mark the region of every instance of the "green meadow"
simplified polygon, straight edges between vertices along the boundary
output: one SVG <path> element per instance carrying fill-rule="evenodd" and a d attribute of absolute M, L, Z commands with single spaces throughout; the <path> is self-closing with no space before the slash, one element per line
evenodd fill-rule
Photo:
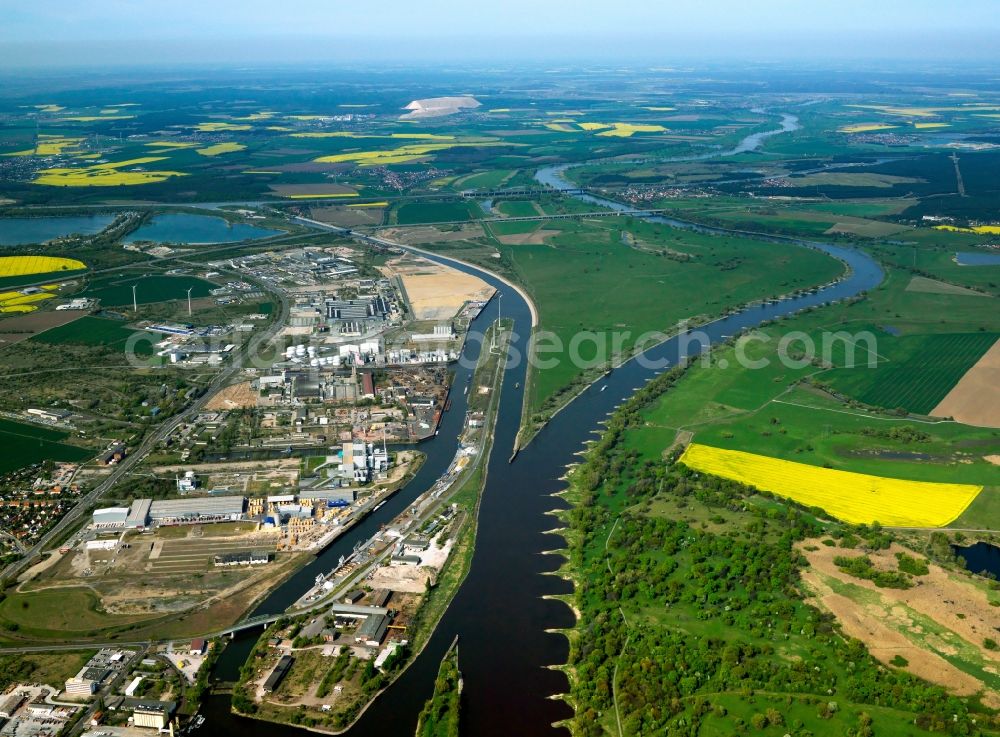
<path fill-rule="evenodd" d="M 4 451 L 0 459 L 0 473 L 6 473 L 29 464 L 49 459 L 57 461 L 81 461 L 93 455 L 92 451 L 62 442 L 69 435 L 65 432 L 26 423 L 22 423 L 0 418 L 0 438 Z"/>

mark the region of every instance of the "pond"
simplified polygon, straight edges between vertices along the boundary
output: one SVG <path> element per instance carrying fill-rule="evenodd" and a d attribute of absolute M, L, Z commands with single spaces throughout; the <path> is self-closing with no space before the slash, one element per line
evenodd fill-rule
<path fill-rule="evenodd" d="M 101 231 L 113 222 L 114 215 L 95 214 L 79 216 L 0 218 L 0 246 L 12 246 L 46 242 L 56 238 L 72 234 L 92 235 Z"/>
<path fill-rule="evenodd" d="M 955 262 L 962 266 L 991 266 L 1000 265 L 1000 253 L 968 252 L 956 252 L 955 257 Z"/>
<path fill-rule="evenodd" d="M 989 573 L 1000 578 L 1000 547 L 984 542 L 978 542 L 969 546 L 952 546 L 956 555 L 964 559 L 968 570 L 976 574 Z"/>
<path fill-rule="evenodd" d="M 268 237 L 281 233 L 281 231 L 243 223 L 231 223 L 221 217 L 180 213 L 157 215 L 127 237 L 124 242 L 151 241 L 161 243 L 204 244 L 217 243 L 229 243 Z"/>

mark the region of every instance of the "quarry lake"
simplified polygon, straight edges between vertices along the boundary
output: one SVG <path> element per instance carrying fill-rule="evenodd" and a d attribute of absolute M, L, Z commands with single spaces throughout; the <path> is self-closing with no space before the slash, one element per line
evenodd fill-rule
<path fill-rule="evenodd" d="M 157 215 L 128 236 L 125 242 L 130 243 L 142 241 L 164 243 L 202 244 L 217 243 L 230 243 L 246 240 L 263 238 L 279 234 L 282 231 L 241 223 L 231 223 L 221 217 L 180 213 Z"/>
<path fill-rule="evenodd" d="M 962 266 L 993 266 L 1000 265 L 1000 253 L 964 252 L 956 252 L 955 257 L 956 263 Z"/>
<path fill-rule="evenodd" d="M 966 568 L 973 573 L 985 573 L 1000 577 L 1000 547 L 984 542 L 978 542 L 972 545 L 964 547 L 960 546 L 953 546 L 954 553 L 965 560 Z"/>
<path fill-rule="evenodd" d="M 106 213 L 80 216 L 0 218 L 0 246 L 14 246 L 26 244 L 43 243 L 56 238 L 72 234 L 90 235 L 100 232 L 114 220 L 114 216 Z"/>

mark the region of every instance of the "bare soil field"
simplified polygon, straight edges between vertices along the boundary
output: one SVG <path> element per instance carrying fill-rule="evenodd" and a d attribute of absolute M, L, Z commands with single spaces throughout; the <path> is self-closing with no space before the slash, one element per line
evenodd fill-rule
<path fill-rule="evenodd" d="M 905 291 L 920 293 L 945 294 L 948 295 L 961 295 L 981 297 L 987 297 L 988 295 L 974 290 L 921 276 L 913 276 Z"/>
<path fill-rule="evenodd" d="M 451 268 L 412 256 L 404 256 L 390 261 L 380 269 L 387 277 L 397 276 L 401 279 L 416 320 L 450 320 L 468 301 L 489 299 L 495 290 L 480 279 Z"/>
<path fill-rule="evenodd" d="M 423 226 L 400 228 L 387 228 L 380 231 L 379 236 L 395 242 L 411 245 L 430 243 L 440 243 L 479 238 L 485 236 L 482 227 L 477 224 L 467 224 L 461 226 L 456 230 L 443 231 L 433 226 Z"/>
<path fill-rule="evenodd" d="M 956 420 L 965 424 L 981 427 L 1000 427 L 1000 341 L 997 341 L 959 381 L 934 409 L 930 415 L 942 417 L 952 417 Z"/>
<path fill-rule="evenodd" d="M 806 589 L 811 592 L 817 605 L 833 613 L 847 634 L 864 642 L 875 657 L 888 665 L 897 655 L 907 660 L 906 670 L 933 683 L 939 684 L 960 695 L 970 695 L 983 691 L 983 702 L 996 708 L 1000 703 L 997 674 L 1000 667 L 1000 654 L 983 647 L 984 638 L 995 637 L 999 619 L 984 589 L 975 585 L 970 579 L 930 563 L 928 575 L 914 577 L 914 587 L 907 589 L 878 588 L 872 581 L 856 578 L 840 570 L 833 561 L 837 556 L 856 557 L 863 552 L 816 544 L 816 539 L 799 544 L 799 551 L 808 559 L 809 567 L 801 576 Z M 896 553 L 905 552 L 916 557 L 920 556 L 894 543 L 889 550 L 866 553 L 877 569 L 897 570 Z M 951 661 L 956 657 L 970 667 L 960 669 Z M 981 680 L 969 672 L 981 667 L 984 676 Z"/>
<path fill-rule="evenodd" d="M 504 235 L 497 236 L 497 240 L 506 245 L 545 245 L 545 239 L 551 236 L 558 235 L 561 231 L 553 230 L 548 230 L 543 228 L 527 233 Z"/>
<path fill-rule="evenodd" d="M 0 323 L 0 348 L 8 346 L 32 337 L 49 329 L 67 324 L 87 314 L 85 310 L 69 310 L 57 311 L 53 310 L 33 313 L 1 320 Z"/>
<path fill-rule="evenodd" d="M 363 207 L 332 206 L 312 208 L 310 217 L 321 222 L 329 223 L 346 227 L 353 227 L 369 225 L 380 225 L 383 220 L 384 208 L 378 207 Z"/>
<path fill-rule="evenodd" d="M 902 226 L 897 224 L 859 218 L 846 218 L 842 221 L 836 223 L 827 230 L 825 234 L 847 234 L 868 237 L 880 237 L 895 234 L 910 229 L 909 226 Z"/>
<path fill-rule="evenodd" d="M 223 388 L 206 403 L 205 409 L 213 411 L 229 410 L 241 408 L 255 407 L 257 402 L 257 393 L 251 387 L 251 382 L 247 381 Z"/>

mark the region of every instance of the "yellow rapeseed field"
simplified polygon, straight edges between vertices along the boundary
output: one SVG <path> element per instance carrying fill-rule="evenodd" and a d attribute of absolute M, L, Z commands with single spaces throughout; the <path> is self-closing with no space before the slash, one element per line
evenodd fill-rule
<path fill-rule="evenodd" d="M 80 137 L 75 137 L 53 136 L 43 134 L 39 136 L 35 148 L 5 154 L 5 156 L 15 156 L 19 157 L 32 156 L 50 156 L 61 155 L 69 149 L 78 147 L 85 139 Z"/>
<path fill-rule="evenodd" d="M 120 171 L 126 167 L 144 167 L 145 164 L 163 161 L 165 157 L 142 157 L 119 162 L 111 162 L 84 167 L 42 169 L 37 174 L 34 183 L 51 186 L 72 187 L 112 186 L 123 185 L 130 186 L 162 182 L 174 176 L 186 176 L 183 172 L 173 171 L 147 170 L 139 168 L 128 171 Z"/>
<path fill-rule="evenodd" d="M 947 525 L 960 516 L 982 490 L 983 486 L 911 481 L 829 469 L 745 452 L 722 449 L 695 443 L 688 446 L 680 460 L 690 468 L 749 485 L 790 499 L 808 507 L 820 507 L 833 516 L 849 523 L 879 523 L 885 526 L 934 528 Z"/>
<path fill-rule="evenodd" d="M 314 161 L 326 163 L 354 163 L 360 166 L 378 166 L 403 163 L 415 160 L 436 152 L 458 147 L 488 147 L 510 145 L 502 142 L 460 142 L 456 141 L 448 143 L 432 143 L 410 144 L 388 150 L 360 151 L 351 152 L 319 157 Z"/>
<path fill-rule="evenodd" d="M 838 129 L 841 133 L 859 133 L 893 129 L 897 127 L 893 125 L 881 123 L 859 123 L 857 124 L 845 125 Z"/>
<path fill-rule="evenodd" d="M 630 137 L 636 133 L 660 133 L 668 131 L 663 126 L 650 124 L 635 124 L 620 122 L 609 123 L 593 122 L 583 122 L 577 124 L 583 131 L 594 132 L 599 136 L 612 137 L 621 137 L 625 138 Z"/>
<path fill-rule="evenodd" d="M 346 198 L 357 197 L 360 195 L 356 192 L 349 192 L 345 193 L 339 193 L 301 194 L 286 194 L 285 197 L 291 199 L 313 199 L 336 198 Z"/>
<path fill-rule="evenodd" d="M 225 122 L 220 122 L 215 121 L 211 122 L 205 122 L 199 123 L 194 127 L 198 130 L 204 132 L 233 131 L 247 131 L 252 129 L 252 126 L 248 124 L 236 124 Z"/>
<path fill-rule="evenodd" d="M 247 146 L 234 142 L 223 142 L 195 150 L 198 154 L 210 157 L 233 152 L 244 150 Z"/>
<path fill-rule="evenodd" d="M 356 208 L 376 208 L 387 207 L 390 203 L 387 201 L 378 201 L 374 202 L 349 204 L 348 203 L 347 207 Z"/>
<path fill-rule="evenodd" d="M 35 303 L 52 298 L 55 295 L 48 293 L 38 293 L 26 295 L 15 291 L 0 293 L 0 312 L 29 312 L 36 309 Z"/>
<path fill-rule="evenodd" d="M 135 117 L 134 115 L 98 115 L 94 116 L 72 116 L 64 117 L 62 120 L 78 122 L 88 122 L 109 121 L 131 119 Z"/>
<path fill-rule="evenodd" d="M 938 225 L 933 228 L 940 230 L 955 232 L 974 233 L 988 235 L 1000 235 L 1000 225 L 981 225 L 968 228 L 950 225 Z"/>
<path fill-rule="evenodd" d="M 302 138 L 340 138 L 363 139 L 403 139 L 449 141 L 455 140 L 455 136 L 427 133 L 394 133 L 385 135 L 371 134 L 362 134 L 346 131 L 337 131 L 335 132 L 310 132 L 294 133 L 289 137 Z"/>
<path fill-rule="evenodd" d="M 82 262 L 75 259 L 47 256 L 35 256 L 12 256 L 0 257 L 0 278 L 18 276 L 85 269 L 86 265 Z"/>

